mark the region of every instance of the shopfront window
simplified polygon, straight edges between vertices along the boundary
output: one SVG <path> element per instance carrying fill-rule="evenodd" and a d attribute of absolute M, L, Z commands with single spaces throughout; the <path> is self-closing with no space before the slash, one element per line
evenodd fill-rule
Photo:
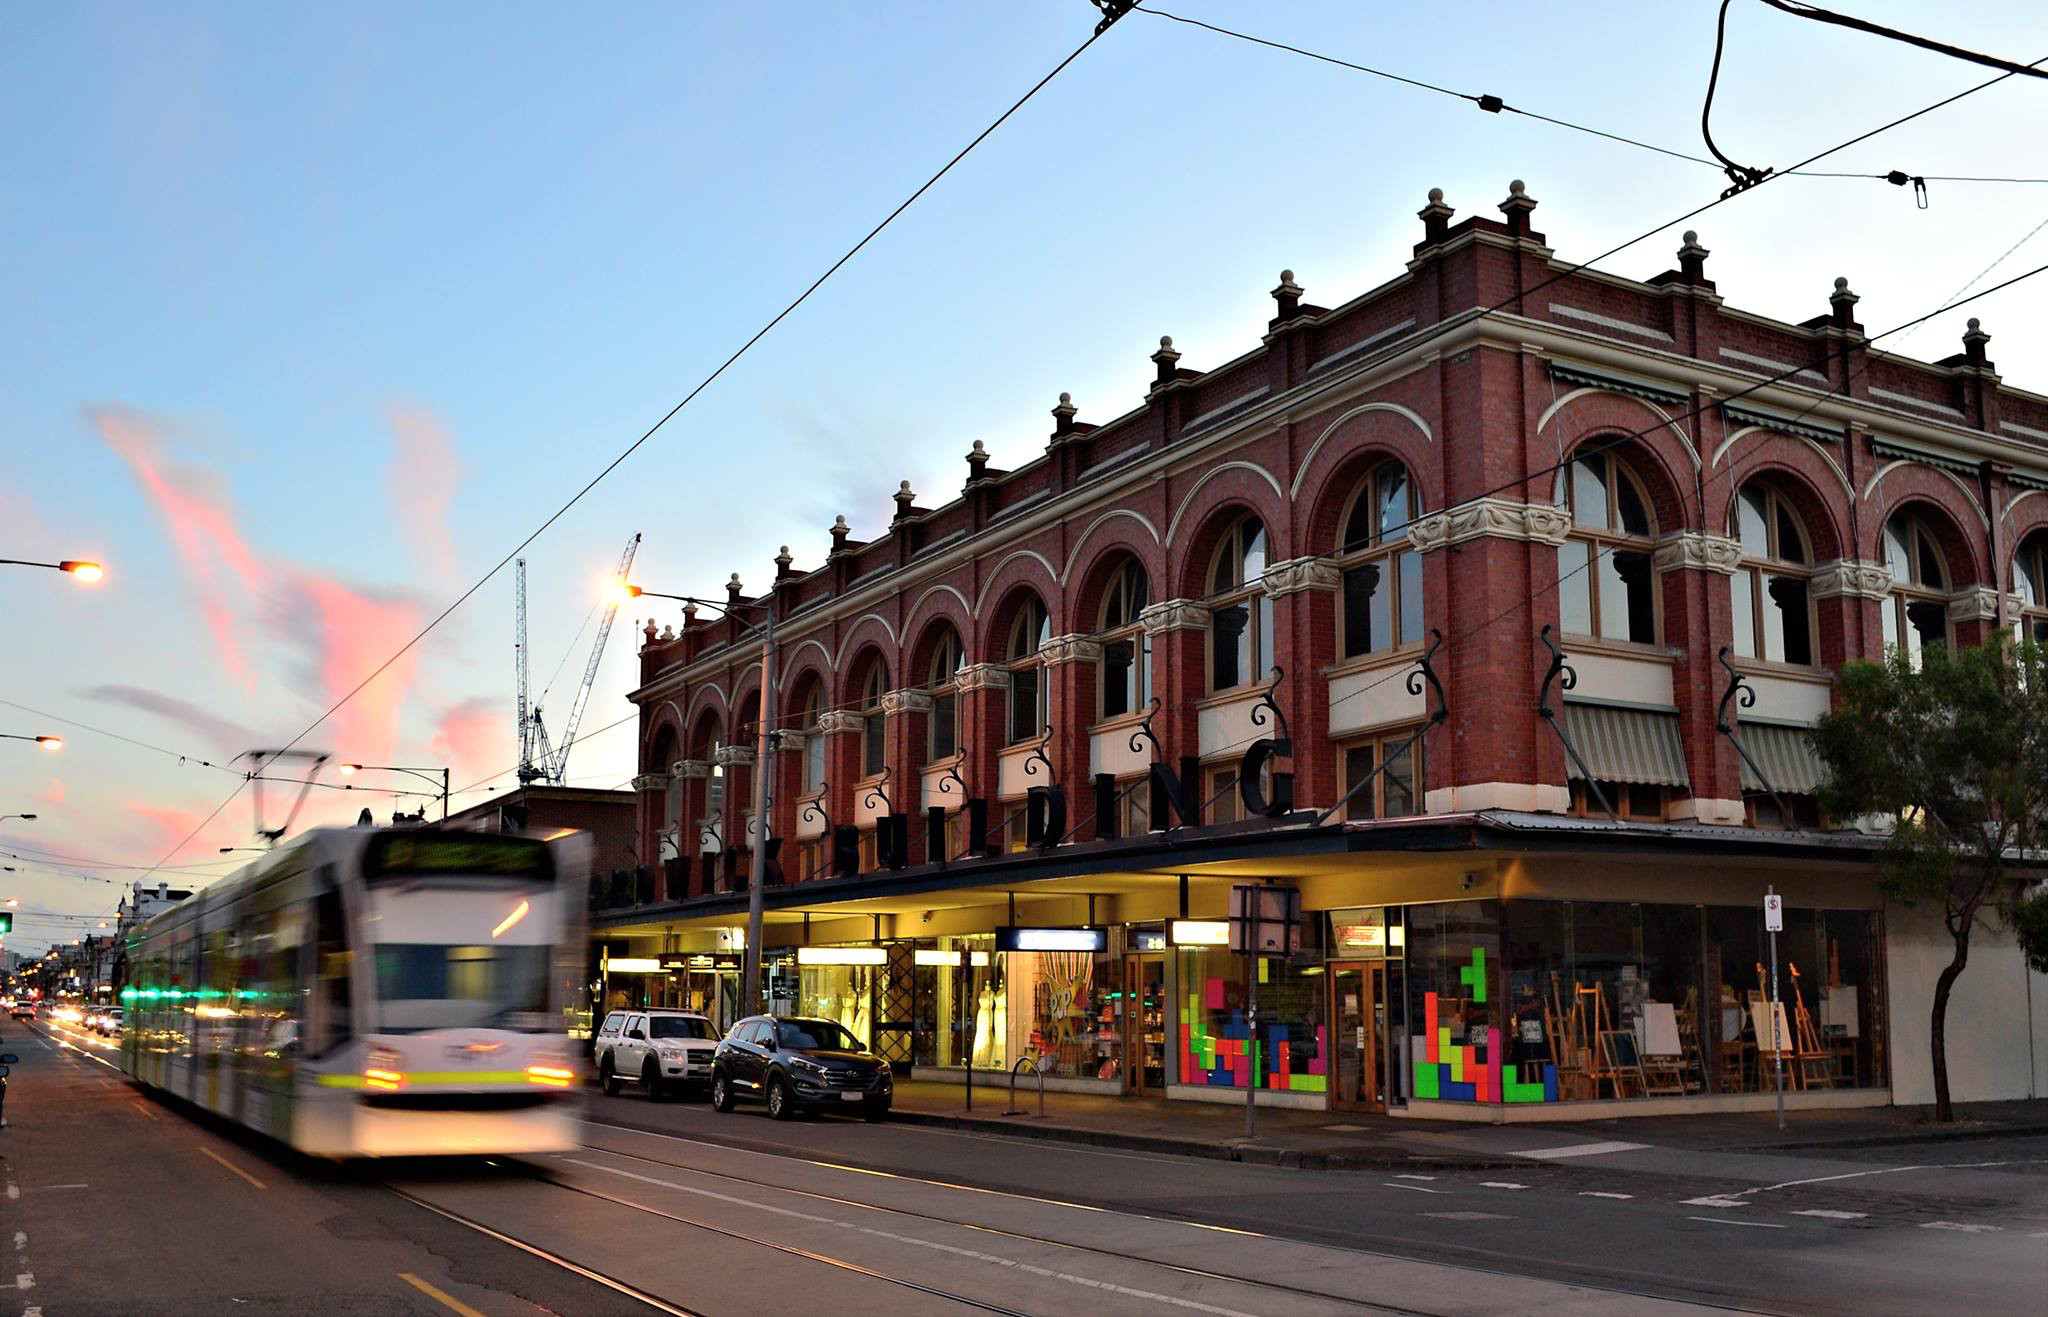
<path fill-rule="evenodd" d="M 1251 957 L 1219 949 L 1183 950 L 1179 956 L 1179 1081 L 1190 1085 L 1321 1094 L 1328 1091 L 1327 982 L 1319 948 L 1301 957 Z M 1257 974 L 1258 1034 L 1253 1037 L 1249 1015 L 1251 974 Z"/>
<path fill-rule="evenodd" d="M 881 948 L 859 947 L 806 949 L 798 954 L 799 991 L 796 1014 L 835 1022 L 864 1046 L 872 1046 L 876 990 L 883 975 L 886 954 Z M 826 963 L 805 963 L 805 952 L 816 952 Z M 865 960 L 873 963 L 832 963 L 838 961 L 859 962 Z"/>
<path fill-rule="evenodd" d="M 1051 1063 L 1044 1073 L 1056 1077 L 1113 1080 L 1121 1078 L 1122 1033 L 1118 1007 L 1121 1000 L 1122 956 L 1113 939 L 1111 949 L 1104 952 L 1002 952 L 1011 1006 L 1008 1019 L 1013 1022 L 1009 1056 L 1044 1058 Z"/>
<path fill-rule="evenodd" d="M 932 1010 L 935 1036 L 934 1063 L 942 1067 L 963 1067 L 971 1060 L 976 1069 L 1007 1070 L 1008 1010 L 1004 984 L 1005 957 L 993 951 L 992 934 L 939 938 L 929 959 L 934 969 Z"/>

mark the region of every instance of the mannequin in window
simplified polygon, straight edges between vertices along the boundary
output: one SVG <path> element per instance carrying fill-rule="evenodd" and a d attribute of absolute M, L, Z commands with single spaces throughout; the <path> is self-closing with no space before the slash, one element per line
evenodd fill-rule
<path fill-rule="evenodd" d="M 984 985 L 979 994 L 976 1012 L 974 1044 L 972 1063 L 976 1068 L 988 1068 L 994 1048 L 995 1031 L 999 1026 L 995 1018 L 996 995 L 990 986 Z"/>

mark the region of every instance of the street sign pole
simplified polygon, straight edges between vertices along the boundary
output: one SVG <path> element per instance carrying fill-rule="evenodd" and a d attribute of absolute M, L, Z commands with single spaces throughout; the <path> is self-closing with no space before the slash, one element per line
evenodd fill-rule
<path fill-rule="evenodd" d="M 1255 1136 L 1255 1097 L 1259 1080 L 1258 1071 L 1258 984 L 1260 961 L 1255 940 L 1249 961 L 1248 1014 L 1248 1041 L 1251 1057 L 1247 1072 L 1248 1079 L 1245 1112 L 1245 1139 L 1250 1142 Z"/>
<path fill-rule="evenodd" d="M 1776 1090 L 1777 1125 L 1781 1132 L 1786 1130 L 1784 1099 L 1784 1075 L 1782 1042 L 1779 1024 L 1781 1016 L 1778 963 L 1778 934 L 1783 927 L 1782 899 L 1774 893 L 1774 887 L 1767 887 L 1765 917 L 1770 946 L 1770 1000 L 1768 1008 Z"/>

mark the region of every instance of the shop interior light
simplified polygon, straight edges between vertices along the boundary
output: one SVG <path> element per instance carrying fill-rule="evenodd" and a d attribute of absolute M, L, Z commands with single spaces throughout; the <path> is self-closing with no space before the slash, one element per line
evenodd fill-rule
<path fill-rule="evenodd" d="M 660 973 L 664 970 L 659 958 L 629 958 L 613 958 L 608 961 L 606 967 L 609 973 Z"/>
<path fill-rule="evenodd" d="M 1169 940 L 1175 946 L 1228 946 L 1230 939 L 1230 924 L 1223 920 L 1172 920 L 1168 926 Z"/>
<path fill-rule="evenodd" d="M 996 930 L 996 949 L 1003 951 L 1040 952 L 1101 952 L 1107 950 L 1107 933 L 1105 929 L 1092 927 L 1070 928 L 1000 927 Z"/>
<path fill-rule="evenodd" d="M 799 947 L 796 957 L 799 966 L 874 966 L 886 964 L 888 951 L 880 947 Z"/>
<path fill-rule="evenodd" d="M 962 952 L 956 951 L 925 949 L 915 949 L 914 954 L 914 965 L 921 967 L 959 967 L 962 963 Z"/>

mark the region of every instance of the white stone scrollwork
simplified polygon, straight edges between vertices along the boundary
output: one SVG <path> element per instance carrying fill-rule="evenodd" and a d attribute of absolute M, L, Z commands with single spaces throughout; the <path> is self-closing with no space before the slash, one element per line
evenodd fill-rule
<path fill-rule="evenodd" d="M 979 663 L 964 666 L 956 670 L 954 681 L 955 688 L 962 693 L 981 690 L 1008 690 L 1012 681 L 1008 669 L 994 664 Z"/>
<path fill-rule="evenodd" d="M 717 764 L 728 767 L 751 765 L 754 761 L 754 751 L 750 746 L 734 745 L 720 746 L 714 753 L 713 758 Z"/>
<path fill-rule="evenodd" d="M 1815 600 L 1842 597 L 1883 600 L 1890 592 L 1895 581 L 1886 563 L 1857 560 L 1839 560 L 1821 566 L 1811 579 L 1810 593 Z"/>
<path fill-rule="evenodd" d="M 1731 576 L 1737 571 L 1742 554 L 1740 542 L 1730 538 L 1689 531 L 1672 534 L 1657 542 L 1653 554 L 1653 565 L 1658 572 L 1678 570 L 1703 570 Z"/>
<path fill-rule="evenodd" d="M 881 698 L 881 709 L 886 716 L 893 717 L 908 713 L 930 713 L 933 707 L 933 700 L 929 691 L 915 688 L 905 688 L 884 693 Z"/>
<path fill-rule="evenodd" d="M 711 762 L 706 760 L 679 760 L 672 765 L 671 774 L 675 777 L 685 779 L 708 779 L 711 775 L 713 766 Z"/>
<path fill-rule="evenodd" d="M 1341 587 L 1342 573 L 1334 563 L 1323 557 L 1305 557 L 1274 564 L 1260 579 L 1261 591 L 1270 599 L 1307 591 L 1335 591 Z"/>
<path fill-rule="evenodd" d="M 1180 630 L 1207 630 L 1211 614 L 1206 606 L 1196 601 L 1184 599 L 1174 599 L 1151 604 L 1140 610 L 1138 619 L 1146 635 L 1157 635 Z"/>
<path fill-rule="evenodd" d="M 1103 655 L 1103 645 L 1082 634 L 1069 634 L 1050 638 L 1039 650 L 1040 656 L 1049 667 L 1078 662 L 1099 662 Z"/>
<path fill-rule="evenodd" d="M 1571 528 L 1570 514 L 1566 509 L 1549 504 L 1531 504 L 1490 496 L 1455 505 L 1450 509 L 1419 518 L 1409 526 L 1408 539 L 1420 551 L 1427 552 L 1473 539 L 1490 537 L 1560 545 Z"/>
<path fill-rule="evenodd" d="M 1999 617 L 2000 594 L 1991 587 L 1977 586 L 1963 589 L 1950 597 L 1948 606 L 1951 619 L 1957 621 L 1997 621 Z M 2007 617 L 2016 619 L 2025 602 L 2019 595 L 2006 595 L 2004 599 Z"/>
<path fill-rule="evenodd" d="M 827 710 L 820 714 L 817 721 L 817 733 L 821 735 L 830 735 L 860 732 L 864 727 L 864 719 L 858 712 L 847 710 Z"/>
<path fill-rule="evenodd" d="M 772 753 L 800 753 L 804 750 L 809 738 L 806 733 L 790 730 L 779 730 L 770 733 L 770 748 Z"/>
<path fill-rule="evenodd" d="M 633 790 L 643 792 L 660 792 L 666 790 L 671 780 L 670 775 L 657 773 L 636 775 L 631 784 Z"/>

